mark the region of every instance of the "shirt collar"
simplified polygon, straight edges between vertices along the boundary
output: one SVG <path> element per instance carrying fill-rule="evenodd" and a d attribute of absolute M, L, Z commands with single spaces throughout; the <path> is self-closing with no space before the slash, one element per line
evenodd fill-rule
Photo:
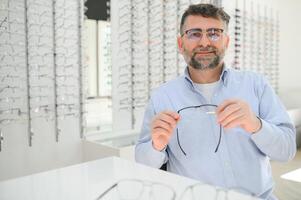
<path fill-rule="evenodd" d="M 222 72 L 220 76 L 220 80 L 222 80 L 223 85 L 226 86 L 227 86 L 229 71 L 230 70 L 224 63 Z M 188 65 L 185 69 L 184 74 L 185 79 L 188 80 L 193 86 L 194 82 L 191 79 L 188 68 Z"/>

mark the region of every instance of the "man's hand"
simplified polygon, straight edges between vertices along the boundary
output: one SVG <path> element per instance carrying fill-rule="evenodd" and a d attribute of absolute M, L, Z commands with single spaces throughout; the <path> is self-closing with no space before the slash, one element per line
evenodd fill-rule
<path fill-rule="evenodd" d="M 222 126 L 223 127 L 227 129 L 232 128 L 239 126 L 249 133 L 254 133 L 260 130 L 261 128 L 261 123 L 260 119 L 256 117 L 256 116 L 251 109 L 251 107 L 245 102 L 241 100 L 235 99 L 225 100 L 221 105 L 219 105 L 216 111 L 217 113 L 217 117 L 218 121 Z"/>
<path fill-rule="evenodd" d="M 156 150 L 160 151 L 164 149 L 168 143 L 171 137 L 172 133 L 176 126 L 176 125 L 180 118 L 180 116 L 177 112 L 169 111 L 165 111 L 157 114 L 154 118 L 151 124 L 151 131 L 153 146 Z"/>

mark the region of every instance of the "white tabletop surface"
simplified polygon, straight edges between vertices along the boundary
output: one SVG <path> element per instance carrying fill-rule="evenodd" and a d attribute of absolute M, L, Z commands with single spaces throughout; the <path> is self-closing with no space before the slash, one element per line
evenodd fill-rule
<path fill-rule="evenodd" d="M 282 178 L 293 181 L 298 182 L 300 182 L 301 184 L 301 168 L 297 169 L 293 171 L 287 173 L 281 176 L 281 178 Z"/>
<path fill-rule="evenodd" d="M 113 184 L 119 180 L 128 178 L 132 179 L 132 178 L 152 181 L 164 183 L 169 185 L 176 191 L 177 199 L 187 186 L 197 183 L 197 181 L 183 177 L 160 170 L 155 169 L 139 164 L 115 157 L 109 157 L 103 159 L 92 161 L 54 170 L 0 182 L 0 200 L 19 200 L 65 200 L 69 199 L 76 200 L 81 200 L 96 199 L 99 195 Z M 242 198 L 240 195 L 239 200 L 250 199 L 252 198 Z"/>

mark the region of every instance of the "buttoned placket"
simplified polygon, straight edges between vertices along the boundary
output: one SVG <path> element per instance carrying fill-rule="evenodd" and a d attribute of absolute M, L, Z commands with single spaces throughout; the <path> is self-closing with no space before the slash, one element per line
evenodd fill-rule
<path fill-rule="evenodd" d="M 222 136 L 221 143 L 219 147 L 219 149 L 216 153 L 216 156 L 219 156 L 220 164 L 223 170 L 224 179 L 225 185 L 229 188 L 236 187 L 237 184 L 235 178 L 233 169 L 230 158 L 229 151 L 224 130 L 222 130 Z M 226 84 L 227 80 L 226 80 L 224 72 L 220 77 L 221 83 L 215 90 L 212 96 L 211 101 L 212 102 L 208 102 L 196 85 L 194 84 L 190 78 L 186 77 L 190 83 L 193 91 L 200 96 L 202 101 L 199 103 L 202 104 L 208 103 L 212 104 L 219 105 L 222 100 L 222 95 L 226 90 Z M 216 117 L 210 117 L 212 123 L 211 124 L 215 131 L 213 133 L 216 139 L 216 143 L 218 142 L 219 134 L 219 128 L 217 125 Z"/>
<path fill-rule="evenodd" d="M 227 143 L 227 138 L 225 134 L 226 134 L 223 128 L 222 129 L 222 136 L 221 143 L 219 147 L 219 150 L 215 153 L 219 154 L 216 156 L 219 156 L 221 167 L 222 165 L 223 170 L 225 185 L 229 188 L 236 187 L 237 184 L 235 178 L 234 174 L 234 170 L 232 166 L 230 157 L 229 150 Z M 222 100 L 222 93 L 225 93 L 226 89 L 224 82 L 222 82 L 222 83 L 214 92 L 212 96 L 211 101 L 214 104 L 219 105 Z M 215 121 L 215 123 L 219 123 L 216 121 Z M 216 118 L 214 119 L 217 120 Z"/>

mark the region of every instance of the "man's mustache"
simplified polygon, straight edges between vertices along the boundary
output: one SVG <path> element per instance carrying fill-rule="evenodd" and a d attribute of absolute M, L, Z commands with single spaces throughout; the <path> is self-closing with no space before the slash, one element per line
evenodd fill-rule
<path fill-rule="evenodd" d="M 214 47 L 207 47 L 205 48 L 201 47 L 197 47 L 199 48 L 195 48 L 193 51 L 193 53 L 194 55 L 198 53 L 205 52 L 214 52 L 216 55 L 217 49 Z"/>

